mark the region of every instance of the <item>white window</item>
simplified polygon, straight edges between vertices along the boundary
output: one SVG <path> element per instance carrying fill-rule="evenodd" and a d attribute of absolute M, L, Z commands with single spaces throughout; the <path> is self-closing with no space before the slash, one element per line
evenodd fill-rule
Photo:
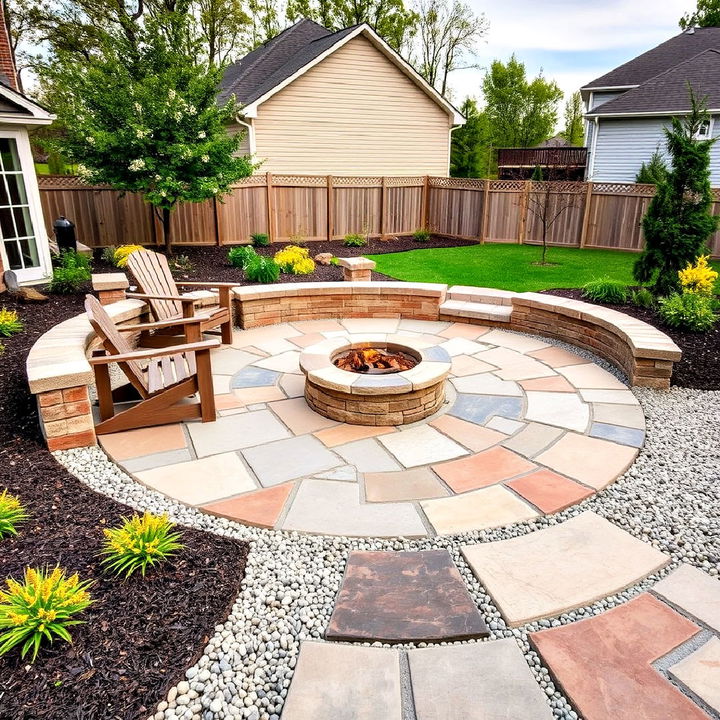
<path fill-rule="evenodd" d="M 707 140 L 712 137 L 713 123 L 713 118 L 709 118 L 708 120 L 703 121 L 695 134 L 695 139 L 700 140 Z"/>

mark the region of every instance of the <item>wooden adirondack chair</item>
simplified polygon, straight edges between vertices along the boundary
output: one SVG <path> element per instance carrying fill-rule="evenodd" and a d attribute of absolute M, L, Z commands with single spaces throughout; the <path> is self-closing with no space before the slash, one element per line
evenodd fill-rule
<path fill-rule="evenodd" d="M 169 267 L 167 259 L 164 255 L 146 250 L 139 250 L 130 254 L 127 261 L 127 266 L 135 278 L 142 293 L 129 293 L 127 297 L 143 299 L 148 302 L 152 314 L 157 322 L 190 317 L 199 317 L 201 321 L 199 326 L 186 326 L 185 342 L 194 342 L 200 340 L 200 335 L 194 336 L 186 335 L 190 329 L 213 333 L 219 328 L 223 344 L 232 343 L 232 313 L 230 297 L 230 290 L 235 283 L 195 282 L 182 282 L 183 286 L 218 290 L 219 305 L 195 312 L 193 299 L 180 294 Z M 156 332 L 150 339 L 143 338 L 143 345 L 163 346 L 173 343 L 172 335 L 176 333 L 170 327 Z"/>
<path fill-rule="evenodd" d="M 92 357 L 89 361 L 94 370 L 101 422 L 94 428 L 98 435 L 137 428 L 178 422 L 185 419 L 199 418 L 204 422 L 215 421 L 216 415 L 210 358 L 210 349 L 220 346 L 220 341 L 215 339 L 159 349 L 134 350 L 123 333 L 149 329 L 160 329 L 171 326 L 169 322 L 152 323 L 118 328 L 96 298 L 91 295 L 86 295 L 85 308 L 91 325 L 102 342 L 105 354 Z M 115 415 L 115 399 L 121 399 L 128 385 L 112 391 L 109 370 L 110 363 L 117 363 L 140 398 L 139 403 Z M 199 402 L 181 402 L 199 392 Z M 198 324 L 199 320 L 190 318 L 187 324 Z M 177 321 L 172 321 L 172 326 L 177 327 Z M 140 361 L 148 361 L 145 367 Z"/>

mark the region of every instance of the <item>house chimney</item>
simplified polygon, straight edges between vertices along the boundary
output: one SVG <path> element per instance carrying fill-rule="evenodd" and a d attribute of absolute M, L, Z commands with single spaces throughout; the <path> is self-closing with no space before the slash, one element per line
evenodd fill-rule
<path fill-rule="evenodd" d="M 5 14 L 5 0 L 0 0 L 0 80 L 16 90 L 18 89 L 17 78 L 9 37 Z"/>

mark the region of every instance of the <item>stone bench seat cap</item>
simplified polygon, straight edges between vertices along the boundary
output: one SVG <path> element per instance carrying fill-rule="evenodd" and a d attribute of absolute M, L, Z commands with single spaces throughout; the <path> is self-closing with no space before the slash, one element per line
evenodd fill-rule
<path fill-rule="evenodd" d="M 93 290 L 97 291 L 106 290 L 112 290 L 125 289 L 129 287 L 129 282 L 127 277 L 124 273 L 120 272 L 118 273 L 104 273 L 92 274 L 91 279 Z"/>
<path fill-rule="evenodd" d="M 431 283 L 417 283 L 361 281 L 357 282 L 286 283 L 263 286 L 240 286 L 233 288 L 233 293 L 238 300 L 242 301 L 286 296 L 323 295 L 330 289 L 334 295 L 372 294 L 415 295 L 443 298 L 447 289 L 447 285 Z"/>
<path fill-rule="evenodd" d="M 357 257 L 337 258 L 338 264 L 342 267 L 354 270 L 374 269 L 376 266 L 376 262 L 361 256 Z"/>

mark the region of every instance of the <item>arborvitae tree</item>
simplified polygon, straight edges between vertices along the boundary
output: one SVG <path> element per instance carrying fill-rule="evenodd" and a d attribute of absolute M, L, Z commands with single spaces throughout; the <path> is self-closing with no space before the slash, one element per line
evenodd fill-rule
<path fill-rule="evenodd" d="M 672 166 L 665 179 L 661 180 L 642 223 L 646 247 L 634 265 L 634 277 L 639 283 L 654 282 L 653 290 L 657 295 L 666 296 L 679 287 L 678 271 L 696 259 L 710 237 L 717 229 L 718 219 L 710 213 L 712 201 L 709 166 L 711 148 L 715 141 L 698 139 L 698 134 L 702 127 L 710 121 L 705 100 L 698 100 L 690 87 L 691 112 L 682 119 L 673 118 L 671 128 L 666 130 L 667 146 Z"/>
<path fill-rule="evenodd" d="M 647 163 L 643 162 L 636 176 L 635 182 L 641 184 L 657 184 L 667 177 L 668 170 L 667 166 L 659 150 L 657 148 Z"/>

